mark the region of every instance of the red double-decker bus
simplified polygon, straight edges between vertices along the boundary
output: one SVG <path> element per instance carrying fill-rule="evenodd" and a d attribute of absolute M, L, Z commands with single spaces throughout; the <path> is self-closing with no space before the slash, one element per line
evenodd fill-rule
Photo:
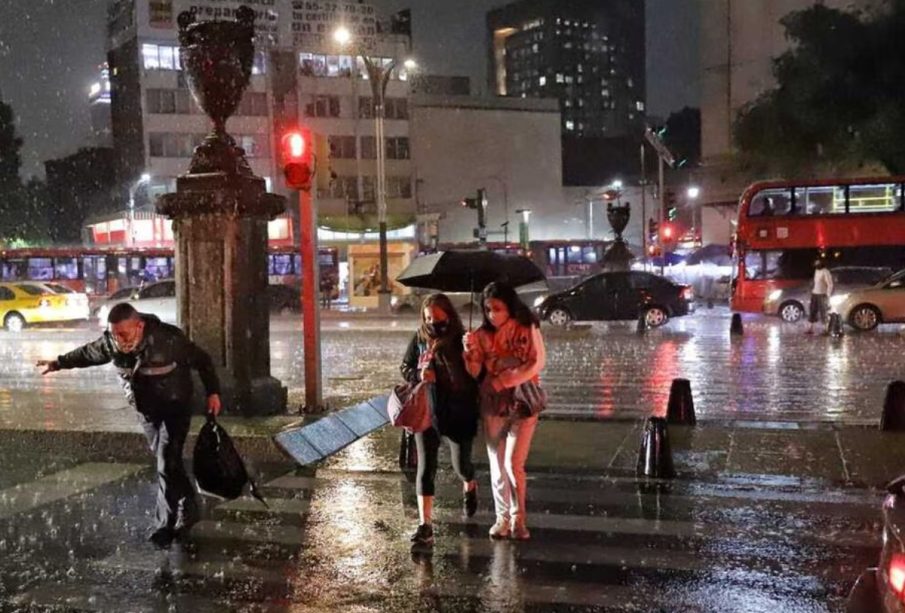
<path fill-rule="evenodd" d="M 794 181 L 772 181 L 755 183 L 746 189 L 740 200 L 736 233 L 734 241 L 735 269 L 731 299 L 732 310 L 747 312 L 762 312 L 764 300 L 773 291 L 807 282 L 812 276 L 814 260 L 823 257 L 830 266 L 867 266 L 886 267 L 896 270 L 905 267 L 905 210 L 903 206 L 903 176 L 891 177 Z"/>

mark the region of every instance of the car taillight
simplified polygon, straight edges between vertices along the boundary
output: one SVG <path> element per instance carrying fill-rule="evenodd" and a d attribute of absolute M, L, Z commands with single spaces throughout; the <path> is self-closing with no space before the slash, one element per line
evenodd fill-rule
<path fill-rule="evenodd" d="M 681 296 L 684 300 L 689 301 L 693 301 L 694 297 L 694 293 L 692 287 L 684 287 L 681 292 Z"/>
<path fill-rule="evenodd" d="M 889 563 L 888 572 L 889 582 L 891 587 L 901 601 L 905 598 L 903 594 L 905 590 L 905 554 L 897 553 L 892 555 Z"/>

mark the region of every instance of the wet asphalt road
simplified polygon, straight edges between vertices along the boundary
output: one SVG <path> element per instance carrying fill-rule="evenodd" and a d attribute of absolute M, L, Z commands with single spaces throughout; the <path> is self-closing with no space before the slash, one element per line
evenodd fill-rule
<path fill-rule="evenodd" d="M 905 340 L 896 327 L 884 326 L 877 332 L 862 334 L 850 333 L 840 340 L 803 334 L 803 326 L 780 324 L 776 318 L 753 317 L 746 320 L 744 337 L 729 337 L 730 312 L 725 308 L 701 309 L 693 316 L 674 319 L 663 328 L 638 335 L 632 322 L 597 324 L 568 332 L 545 327 L 549 363 L 542 377 L 550 395 L 550 416 L 585 418 L 634 418 L 664 411 L 671 382 L 677 377 L 690 379 L 699 420 L 733 420 L 831 422 L 849 424 L 877 424 L 887 383 L 905 377 L 905 367 L 900 359 Z M 87 401 L 101 409 L 124 406 L 111 368 L 65 372 L 41 379 L 33 365 L 35 360 L 64 352 L 96 336 L 95 329 L 31 329 L 17 336 L 0 331 L 0 424 L 11 424 L 24 409 L 44 411 L 52 421 L 55 406 Z M 413 319 L 343 319 L 334 315 L 325 320 L 322 344 L 324 395 L 330 405 L 340 407 L 385 393 L 398 379 L 398 365 L 417 322 Z M 300 326 L 292 319 L 272 320 L 272 373 L 290 389 L 290 402 L 295 409 L 303 402 L 303 357 Z"/>
<path fill-rule="evenodd" d="M 865 490 L 829 488 L 824 484 L 754 475 L 652 486 L 630 479 L 551 471 L 532 474 L 529 487 L 531 542 L 492 542 L 485 534 L 491 522 L 489 491 L 482 486 L 479 512 L 472 520 L 462 517 L 460 488 L 442 470 L 435 511 L 437 542 L 433 550 L 411 550 L 407 537 L 416 524 L 414 488 L 400 473 L 379 469 L 393 458 L 393 433 L 363 439 L 315 471 L 298 471 L 276 466 L 258 467 L 271 510 L 251 500 L 225 504 L 206 500 L 203 523 L 196 526 L 191 543 L 158 553 L 145 542 L 154 492 L 151 470 L 138 466 L 136 473 L 50 504 L 38 505 L 0 522 L 0 610 L 23 611 L 630 611 L 839 611 L 846 593 L 861 570 L 877 559 L 879 497 Z M 27 483 L 0 493 L 0 509 L 8 496 L 30 495 Z M 479 483 L 486 484 L 486 471 L 479 470 Z"/>
<path fill-rule="evenodd" d="M 257 466 L 271 510 L 244 499 L 235 504 L 205 500 L 204 521 L 196 527 L 190 544 L 155 553 L 145 541 L 155 489 L 150 465 L 88 464 L 75 455 L 12 445 L 0 450 L 0 611 L 522 611 L 835 611 L 861 570 L 875 563 L 879 549 L 879 496 L 875 491 L 801 479 L 742 474 L 652 486 L 627 476 L 603 476 L 553 467 L 531 474 L 529 494 L 533 540 L 527 543 L 491 542 L 485 534 L 492 521 L 485 463 L 478 448 L 481 511 L 471 520 L 461 517 L 459 488 L 442 469 L 436 509 L 437 543 L 432 552 L 411 550 L 407 539 L 417 519 L 413 486 L 395 468 L 397 434 L 386 429 L 358 442 L 316 469 L 299 471 L 288 465 Z M 547 333 L 550 361 L 544 378 L 553 402 L 548 417 L 632 418 L 662 408 L 673 376 L 691 378 L 699 419 L 783 420 L 876 423 L 886 382 L 899 376 L 902 339 L 895 328 L 836 340 L 802 335 L 801 329 L 762 319 L 747 320 L 744 338 L 730 339 L 728 311 L 718 309 L 671 322 L 667 328 L 638 335 L 631 324 L 604 324 L 581 330 Z M 89 402 L 102 409 L 123 406 L 111 371 L 98 369 L 41 379 L 30 364 L 93 337 L 90 330 L 39 329 L 0 342 L 0 417 L 9 424 L 25 406 L 50 421 L 66 402 Z M 325 321 L 324 345 L 326 393 L 337 404 L 382 393 L 396 378 L 396 368 L 415 321 Z M 274 322 L 273 371 L 293 390 L 302 387 L 300 337 L 292 321 Z"/>

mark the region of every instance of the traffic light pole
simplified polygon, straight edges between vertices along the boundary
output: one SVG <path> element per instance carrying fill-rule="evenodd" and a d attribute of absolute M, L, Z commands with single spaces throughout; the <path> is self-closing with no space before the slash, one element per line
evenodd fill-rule
<path fill-rule="evenodd" d="M 642 241 L 642 252 L 645 264 L 644 268 L 646 272 L 648 268 L 647 262 L 649 258 L 648 247 L 648 220 L 646 212 L 646 168 L 645 147 L 643 141 L 640 146 L 641 176 L 641 201 Z"/>
<path fill-rule="evenodd" d="M 664 163 L 663 156 L 659 156 L 658 172 L 659 176 L 659 204 L 658 243 L 660 247 L 661 266 L 660 267 L 660 276 L 664 275 L 665 260 L 667 256 L 666 243 L 663 238 L 665 215 Z"/>
<path fill-rule="evenodd" d="M 308 412 L 317 412 L 323 407 L 321 361 L 319 305 L 318 295 L 319 283 L 316 238 L 316 218 L 315 203 L 311 192 L 311 188 L 298 190 L 302 271 L 302 297 L 304 367 L 305 389 L 305 407 Z"/>

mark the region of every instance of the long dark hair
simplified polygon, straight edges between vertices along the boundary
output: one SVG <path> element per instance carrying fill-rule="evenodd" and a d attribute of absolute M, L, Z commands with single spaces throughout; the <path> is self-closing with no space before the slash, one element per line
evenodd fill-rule
<path fill-rule="evenodd" d="M 454 342 L 457 337 L 461 337 L 464 333 L 464 327 L 460 317 L 449 298 L 449 297 L 442 293 L 437 293 L 429 296 L 424 299 L 422 303 L 420 313 L 421 325 L 418 331 L 419 339 L 426 343 L 432 340 L 437 340 L 439 345 L 445 345 L 450 342 Z M 435 306 L 439 307 L 447 316 L 448 324 L 443 336 L 435 339 L 431 336 L 425 321 L 425 311 Z"/>
<path fill-rule="evenodd" d="M 483 316 L 483 323 L 481 328 L 488 331 L 495 331 L 496 329 L 489 320 L 484 306 L 489 299 L 498 299 L 506 305 L 510 318 L 514 319 L 524 327 L 541 326 L 538 318 L 520 298 L 514 288 L 504 282 L 492 282 L 484 288 L 481 301 Z"/>

